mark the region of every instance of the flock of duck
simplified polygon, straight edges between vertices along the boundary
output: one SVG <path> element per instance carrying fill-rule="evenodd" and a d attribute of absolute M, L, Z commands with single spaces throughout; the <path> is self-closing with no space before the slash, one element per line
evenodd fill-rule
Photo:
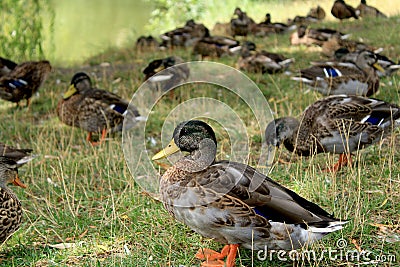
<path fill-rule="evenodd" d="M 191 47 L 194 54 L 212 58 L 239 53 L 238 68 L 247 72 L 274 73 L 286 71 L 294 59 L 262 50 L 258 52 L 255 44 L 246 40 L 247 35 L 262 36 L 292 31 L 290 40 L 292 44 L 318 45 L 330 50 L 335 59 L 324 62 L 312 62 L 312 66 L 302 70 L 291 79 L 304 83 L 326 96 L 308 107 L 299 119 L 290 117 L 278 118 L 268 124 L 265 133 L 266 143 L 271 146 L 283 145 L 290 151 L 305 156 L 327 152 L 340 154 L 339 162 L 326 170 L 336 171 L 351 161 L 351 152 L 372 145 L 391 133 L 400 122 L 400 106 L 369 97 L 379 90 L 379 76 L 392 75 L 400 66 L 367 45 L 346 39 L 349 35 L 330 29 L 314 29 L 305 24 L 325 19 L 325 11 L 319 6 L 304 17 L 298 16 L 286 23 L 272 23 L 270 14 L 266 14 L 266 20 L 258 24 L 239 8 L 234 9 L 234 17 L 228 24 L 231 37 L 210 35 L 210 31 L 203 25 L 190 20 L 184 26 L 161 35 L 161 43 L 151 36 L 138 38 L 137 50 L 166 49 L 172 50 L 176 47 Z M 170 144 L 151 159 L 158 160 L 179 151 L 190 153 L 178 161 L 162 175 L 160 183 L 161 200 L 170 214 L 204 237 L 211 238 L 226 245 L 220 253 L 206 248 L 199 250 L 195 257 L 206 261 L 201 266 L 234 266 L 238 246 L 253 249 L 297 249 L 322 238 L 326 234 L 340 230 L 347 221 L 336 218 L 320 207 L 279 184 L 246 164 L 236 162 L 216 160 L 217 143 L 215 134 L 211 126 L 200 120 L 183 121 L 175 128 Z M 87 140 L 94 145 L 101 143 L 109 132 L 121 131 L 125 115 L 130 114 L 136 121 L 141 119 L 138 110 L 116 94 L 94 87 L 89 76 L 82 71 L 73 76 L 69 87 L 58 104 L 57 113 L 60 120 L 67 125 L 81 128 L 88 132 Z M 21 224 L 22 211 L 20 201 L 6 185 L 10 183 L 25 187 L 18 177 L 17 168 L 32 159 L 31 149 L 20 149 L 0 143 L 0 242 L 4 242 Z M 0 98 L 18 104 L 25 99 L 30 106 L 30 99 L 46 79 L 51 69 L 49 61 L 27 62 L 19 64 L 0 57 Z M 186 65 L 178 65 L 185 61 L 177 55 L 152 61 L 143 71 L 147 80 L 153 84 L 155 90 L 166 90 L 172 80 L 186 80 L 191 73 Z M 335 0 L 331 12 L 339 20 L 360 17 L 386 17 L 383 13 L 361 1 L 359 7 L 353 8 L 341 0 Z M 162 77 L 153 74 L 165 69 L 167 74 Z M 97 142 L 92 139 L 93 132 L 101 134 Z M 236 35 L 245 37 L 242 43 L 235 39 Z M 256 188 L 252 187 L 255 183 L 260 185 Z"/>

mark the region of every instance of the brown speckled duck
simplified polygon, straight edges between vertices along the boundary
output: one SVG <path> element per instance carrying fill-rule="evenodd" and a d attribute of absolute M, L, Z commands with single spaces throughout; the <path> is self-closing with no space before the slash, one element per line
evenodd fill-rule
<path fill-rule="evenodd" d="M 358 19 L 358 14 L 356 13 L 359 13 L 355 8 L 347 4 L 346 4 L 344 0 L 336 0 L 333 5 L 331 11 L 331 13 L 333 16 L 341 21 L 344 19 L 346 19 L 353 18 Z"/>
<path fill-rule="evenodd" d="M 361 0 L 360 4 L 357 6 L 356 10 L 360 11 L 359 12 L 359 16 L 364 18 L 369 17 L 374 17 L 387 18 L 387 15 L 386 15 L 376 8 L 372 6 L 367 5 L 366 0 Z"/>
<path fill-rule="evenodd" d="M 207 123 L 197 120 L 189 120 L 181 123 L 175 128 L 171 142 L 165 149 L 154 155 L 153 160 L 157 160 L 179 151 L 184 151 L 190 153 L 179 160 L 162 175 L 160 183 L 160 189 L 161 199 L 167 211 L 179 221 L 185 224 L 193 230 L 206 238 L 211 238 L 225 245 L 220 253 L 209 249 L 200 249 L 196 255 L 198 259 L 205 260 L 201 266 L 228 267 L 233 267 L 239 246 L 249 249 L 259 250 L 264 248 L 282 250 L 290 250 L 300 248 L 322 238 L 327 234 L 340 230 L 346 222 L 338 220 L 320 207 L 279 184 L 248 165 L 241 163 L 229 161 L 216 161 L 217 143 L 214 131 Z"/>
<path fill-rule="evenodd" d="M 338 95 L 336 96 L 330 96 L 317 101 L 308 107 L 298 119 L 291 117 L 285 117 L 276 119 L 267 126 L 266 131 L 266 141 L 268 145 L 277 146 L 282 144 L 290 151 L 303 156 L 308 156 L 318 153 L 336 153 L 341 155 L 337 164 L 327 170 L 335 172 L 350 161 L 350 153 L 366 147 L 378 142 L 384 137 L 392 133 L 393 128 L 400 125 L 400 107 L 380 100 L 359 96 Z"/>
<path fill-rule="evenodd" d="M 139 114 L 136 108 L 129 104 L 129 102 L 114 94 L 105 90 L 99 89 L 92 87 L 91 79 L 86 73 L 80 72 L 74 75 L 71 81 L 69 89 L 64 93 L 63 97 L 58 104 L 57 109 L 58 116 L 61 121 L 70 126 L 78 127 L 84 130 L 88 131 L 87 139 L 92 145 L 96 145 L 102 142 L 105 138 L 108 132 L 114 132 L 122 130 L 124 118 L 130 112 L 133 118 L 139 120 L 143 118 Z M 92 141 L 92 133 L 102 133 L 99 142 Z M 128 123 L 126 127 L 133 127 L 137 120 Z"/>
<path fill-rule="evenodd" d="M 37 92 L 39 88 L 46 79 L 51 70 L 51 66 L 49 62 L 45 60 L 41 61 L 36 61 L 25 62 L 18 65 L 6 75 L 0 77 L 0 98 L 13 102 L 17 103 L 17 106 L 19 106 L 19 102 L 24 99 L 28 100 L 27 101 L 27 106 L 31 105 L 30 104 L 30 99 L 33 94 Z"/>
<path fill-rule="evenodd" d="M 236 40 L 228 37 L 222 36 L 208 36 L 210 37 L 205 37 L 201 39 L 194 45 L 193 50 L 193 55 L 200 55 L 202 59 L 205 57 L 220 57 L 224 55 L 230 55 L 234 54 L 240 50 L 240 43 Z"/>
<path fill-rule="evenodd" d="M 244 70 L 249 72 L 262 73 L 270 73 L 270 74 L 282 72 L 288 69 L 289 65 L 295 60 L 292 58 L 288 58 L 280 54 L 264 51 L 266 50 L 256 51 L 256 45 L 251 42 L 245 42 L 242 46 L 241 56 L 238 60 L 237 65 L 240 70 Z"/>
<path fill-rule="evenodd" d="M 370 96 L 379 90 L 379 79 L 376 70 L 383 71 L 385 70 L 379 65 L 376 55 L 369 51 L 362 51 L 357 57 L 355 64 L 352 63 L 348 64 L 345 63 L 329 64 L 322 62 L 308 68 L 300 70 L 300 75 L 296 77 L 292 77 L 293 80 L 300 81 L 308 85 L 313 89 L 318 91 L 324 95 L 335 95 L 344 94 Z"/>
<path fill-rule="evenodd" d="M 16 195 L 8 188 L 7 184 L 12 183 L 25 189 L 26 185 L 22 183 L 18 176 L 18 172 L 17 168 L 23 164 L 31 160 L 33 157 L 28 154 L 33 150 L 29 149 L 19 149 L 8 146 L 4 144 L 0 143 L 0 244 L 4 242 L 20 227 L 22 220 L 22 209 L 21 204 Z"/>

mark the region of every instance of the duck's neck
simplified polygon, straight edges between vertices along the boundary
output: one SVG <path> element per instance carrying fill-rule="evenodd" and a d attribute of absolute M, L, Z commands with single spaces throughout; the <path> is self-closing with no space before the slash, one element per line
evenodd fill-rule
<path fill-rule="evenodd" d="M 175 166 L 186 172 L 194 173 L 202 171 L 211 165 L 215 161 L 216 153 L 216 144 L 210 139 L 203 139 L 199 145 L 199 149 L 194 151 L 189 155 L 181 159 Z"/>

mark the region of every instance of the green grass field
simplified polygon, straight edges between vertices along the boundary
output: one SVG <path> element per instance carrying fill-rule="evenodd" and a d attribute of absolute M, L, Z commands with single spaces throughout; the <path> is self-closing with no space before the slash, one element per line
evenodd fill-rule
<path fill-rule="evenodd" d="M 68 87 L 72 75 L 78 71 L 86 71 L 93 77 L 97 86 L 114 92 L 129 100 L 144 79 L 141 71 L 151 59 L 176 54 L 189 61 L 196 60 L 189 50 L 161 51 L 153 53 L 137 53 L 132 44 L 131 48 L 120 50 L 110 50 L 88 60 L 84 66 L 77 66 L 67 69 L 57 65 L 37 95 L 33 97 L 30 109 L 16 109 L 14 104 L 0 100 L 0 141 L 12 145 L 32 148 L 38 157 L 21 169 L 20 176 L 27 185 L 26 189 L 11 187 L 23 204 L 24 212 L 24 223 L 8 242 L 0 246 L 0 266 L 199 266 L 199 261 L 193 256 L 200 247 L 222 248 L 222 245 L 201 237 L 169 216 L 160 203 L 149 196 L 136 184 L 126 165 L 121 145 L 122 141 L 121 134 L 110 136 L 104 144 L 93 148 L 85 139 L 86 132 L 63 125 L 56 116 L 55 109 L 62 94 Z M 346 250 L 362 249 L 371 252 L 362 262 L 369 262 L 366 266 L 399 266 L 400 256 L 400 168 L 399 164 L 400 133 L 397 129 L 392 137 L 357 153 L 355 164 L 335 174 L 328 174 L 320 171 L 326 167 L 326 161 L 334 163 L 338 156 L 323 154 L 310 158 L 292 158 L 290 164 L 275 163 L 270 174 L 272 178 L 341 218 L 351 220 L 343 230 L 328 236 L 311 247 L 320 255 L 328 247 L 335 248 L 339 239 L 347 241 Z M 268 75 L 248 75 L 259 86 L 276 116 L 299 115 L 306 106 L 320 98 L 319 94 L 301 87 L 284 74 Z M 386 20 L 347 21 L 340 24 L 332 20 L 318 25 L 338 29 L 352 34 L 351 39 L 361 40 L 375 46 L 384 48 L 383 54 L 397 61 L 400 55 L 399 36 L 399 15 Z M 294 57 L 297 61 L 289 68 L 292 72 L 309 65 L 310 60 L 323 60 L 318 47 L 290 47 L 289 34 L 281 35 L 272 35 L 263 39 L 249 37 L 262 49 L 282 53 L 289 57 Z M 218 94 L 209 86 L 192 93 L 187 86 L 178 90 L 176 96 L 181 101 L 189 100 L 194 95 L 215 97 L 234 107 L 246 121 L 251 139 L 251 163 L 257 159 L 263 133 L 256 130 L 251 112 L 237 99 L 226 93 Z M 258 260 L 256 254 L 241 248 L 236 266 L 342 266 L 358 266 L 356 260 L 324 257 L 314 260 L 282 261 L 275 255 L 271 261 Z M 159 103 L 149 119 L 147 135 L 158 139 L 164 119 L 177 102 L 166 99 Z M 381 79 L 380 91 L 373 97 L 399 104 L 400 80 L 398 74 Z M 227 158 L 230 146 L 222 130 L 217 132 L 219 143 L 219 159 Z M 215 60 L 234 67 L 238 58 L 225 57 Z M 286 159 L 291 156 L 282 148 L 274 156 Z M 153 154 L 161 149 L 161 142 L 149 148 Z M 374 263 L 379 257 L 387 262 Z"/>

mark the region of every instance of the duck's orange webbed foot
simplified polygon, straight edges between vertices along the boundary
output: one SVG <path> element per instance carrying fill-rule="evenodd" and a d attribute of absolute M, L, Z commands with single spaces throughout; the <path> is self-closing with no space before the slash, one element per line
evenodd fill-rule
<path fill-rule="evenodd" d="M 323 170 L 323 172 L 329 172 L 334 173 L 338 171 L 343 167 L 352 164 L 351 154 L 348 155 L 344 154 L 340 154 L 338 162 L 331 167 L 329 167 Z"/>
<path fill-rule="evenodd" d="M 201 264 L 201 267 L 234 267 L 235 263 L 236 253 L 237 255 L 237 248 L 240 246 L 237 244 L 230 244 L 232 245 L 227 245 L 222 249 L 220 253 L 210 249 L 199 249 L 199 250 L 196 254 L 196 258 L 203 260 L 207 260 Z M 221 260 L 225 258 L 226 257 L 227 258 L 226 263 Z"/>
<path fill-rule="evenodd" d="M 107 134 L 107 130 L 103 128 L 101 136 L 99 141 L 93 141 L 92 138 L 92 132 L 89 132 L 87 137 L 87 141 L 89 141 L 90 142 L 92 146 L 96 146 L 101 144 L 105 139 Z"/>

